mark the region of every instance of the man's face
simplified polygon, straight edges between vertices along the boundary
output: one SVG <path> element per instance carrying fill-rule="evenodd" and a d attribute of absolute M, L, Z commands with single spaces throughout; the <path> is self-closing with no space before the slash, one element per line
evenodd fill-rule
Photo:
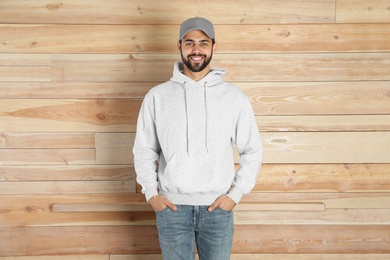
<path fill-rule="evenodd" d="M 212 58 L 212 55 L 214 51 L 214 47 L 215 47 L 212 43 L 212 39 L 209 38 L 203 31 L 199 30 L 193 30 L 189 32 L 182 38 L 181 45 L 179 43 L 179 47 L 183 63 L 185 64 L 187 68 L 193 72 L 199 72 L 205 69 L 209 64 Z"/>

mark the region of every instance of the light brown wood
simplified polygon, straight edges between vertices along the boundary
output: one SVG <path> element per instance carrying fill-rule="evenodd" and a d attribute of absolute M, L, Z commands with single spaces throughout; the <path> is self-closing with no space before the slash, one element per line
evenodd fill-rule
<path fill-rule="evenodd" d="M 3 81 L 14 81 L 35 82 L 39 82 L 50 81 L 51 76 L 50 75 L 50 67 L 33 67 L 21 66 L 5 67 L 1 67 L 0 65 L 0 80 Z"/>
<path fill-rule="evenodd" d="M 366 259 L 375 260 L 387 260 L 390 256 L 389 254 L 366 254 L 362 255 L 356 254 L 279 254 L 274 253 L 270 254 L 232 254 L 231 257 L 232 260 L 288 260 L 337 260 L 341 259 L 348 260 L 368 260 Z M 143 255 L 111 255 L 109 260 L 140 260 L 138 259 L 147 260 L 162 260 L 162 255 L 153 255 L 145 254 Z M 195 260 L 199 260 L 198 255 L 197 254 Z"/>
<path fill-rule="evenodd" d="M 363 254 L 378 252 L 390 254 L 389 237 L 390 231 L 388 226 L 382 225 L 370 225 L 362 226 L 352 225 L 346 226 L 334 225 L 330 226 L 314 225 L 293 226 L 289 225 L 278 226 L 268 225 L 237 225 L 235 230 L 233 247 L 232 252 L 246 254 L 279 252 L 284 253 L 310 253 Z M 18 228 L 0 228 L 0 237 L 3 242 L 0 246 L 0 251 L 4 252 L 2 256 L 19 255 L 51 255 L 55 253 L 60 254 L 104 254 L 126 254 L 146 252 L 153 253 L 159 253 L 156 226 L 121 226 L 101 227 L 88 226 L 86 227 L 40 227 Z M 20 237 L 25 237 L 25 240 L 20 240 Z M 65 245 L 62 241 L 69 241 Z"/>
<path fill-rule="evenodd" d="M 318 192 L 322 191 L 339 192 L 364 191 L 366 192 L 379 191 L 387 191 L 390 184 L 390 177 L 388 173 L 390 164 L 264 164 L 259 173 L 253 192 L 263 192 L 267 191 L 272 192 L 278 191 L 283 192 L 302 192 L 313 191 Z"/>
<path fill-rule="evenodd" d="M 132 150 L 134 144 L 135 134 L 131 133 L 114 133 L 116 134 L 108 133 L 97 133 L 95 142 L 96 148 L 96 164 L 133 164 L 133 154 Z"/>
<path fill-rule="evenodd" d="M 0 25 L 0 33 L 6 40 L 0 49 L 4 53 L 135 53 L 177 53 L 176 43 L 179 31 L 177 25 L 45 25 L 26 25 Z M 390 35 L 387 24 L 330 24 L 276 25 L 246 25 L 244 31 L 241 25 L 216 25 L 215 29 L 217 37 L 217 41 L 221 43 L 218 47 L 218 53 L 308 52 L 382 52 L 389 51 L 390 41 Z M 56 37 L 51 36 L 58 31 L 62 32 Z M 245 44 L 236 44 L 245 38 Z M 79 37 L 73 37 L 75 33 Z"/>
<path fill-rule="evenodd" d="M 0 167 L 0 181 L 6 182 L 31 181 L 106 181 L 113 180 L 120 181 L 118 180 L 126 181 L 135 179 L 135 171 L 133 166 L 127 165 L 86 165 L 48 166 L 39 166 L 41 165 L 33 166 L 25 166 L 21 165 L 19 166 L 4 166 Z"/>
<path fill-rule="evenodd" d="M 134 131 L 138 114 L 139 109 L 141 102 L 140 100 L 119 99 L 32 99 L 27 101 L 24 99 L 2 99 L 0 102 L 0 120 L 5 123 L 0 124 L 0 131 L 5 132 L 26 132 L 26 126 L 30 132 L 100 132 L 125 132 Z"/>
<path fill-rule="evenodd" d="M 265 152 L 263 158 L 263 163 L 368 163 L 390 163 L 390 143 L 390 133 L 386 132 L 305 132 L 302 133 L 296 132 L 283 133 L 279 132 L 267 132 L 262 134 L 262 138 Z M 100 135 L 108 141 L 99 141 L 99 135 L 97 135 L 97 162 L 103 164 L 132 164 L 132 156 L 130 144 L 134 138 L 134 134 L 130 133 L 105 133 Z M 238 162 L 238 157 L 235 161 Z M 116 156 L 109 156 L 111 154 Z"/>
<path fill-rule="evenodd" d="M 45 148 L 49 149 L 60 148 L 82 148 L 80 149 L 95 148 L 94 138 L 94 134 L 87 133 L 83 134 L 72 133 L 50 134 L 41 134 L 25 133 L 21 134 L 15 133 L 4 133 L 0 135 L 0 148 L 16 149 L 21 148 Z"/>
<path fill-rule="evenodd" d="M 36 182 L 0 182 L 0 194 L 16 195 L 19 194 L 57 194 L 64 193 L 62 194 L 83 193 L 89 194 L 98 193 L 131 193 L 135 192 L 135 181 L 38 181 Z"/>
<path fill-rule="evenodd" d="M 246 0 L 238 2 L 233 0 L 217 0 L 212 2 L 205 0 L 199 0 L 191 9 L 187 8 L 184 0 L 173 0 L 168 3 L 158 2 L 151 0 L 138 0 L 130 2 L 126 0 L 116 0 L 114 4 L 109 4 L 103 0 L 95 0 L 93 6 L 86 0 L 69 0 L 58 3 L 53 3 L 42 0 L 19 0 L 17 4 L 11 0 L 3 0 L 1 4 L 0 23 L 35 23 L 102 24 L 102 17 L 105 24 L 179 24 L 189 17 L 201 15 L 212 19 L 214 23 L 229 24 L 294 23 L 325 23 L 334 22 L 335 18 L 335 0 L 326 0 L 319 2 L 314 2 L 310 0 L 279 1 L 277 6 L 272 0 L 267 0 L 259 2 L 255 0 Z M 230 8 L 220 8 L 225 5 Z"/>
<path fill-rule="evenodd" d="M 0 260 L 109 260 L 111 256 L 107 255 L 74 255 L 62 256 L 53 255 L 49 256 L 28 256 L 8 257 L 0 257 Z"/>
<path fill-rule="evenodd" d="M 249 97 L 264 144 L 264 161 L 253 191 L 242 199 L 234 210 L 235 230 L 232 260 L 263 259 L 281 260 L 304 259 L 359 259 L 387 260 L 390 255 L 390 142 L 390 24 L 389 0 L 326 0 L 322 1 L 304 0 L 245 0 L 185 1 L 123 0 L 111 1 L 67 0 L 55 2 L 46 0 L 0 0 L 0 260 L 108 260 L 161 259 L 156 227 L 156 216 L 141 193 L 132 161 L 132 150 L 138 113 L 143 97 L 154 86 L 171 79 L 174 62 L 182 60 L 176 46 L 180 22 L 196 15 L 208 18 L 215 24 L 218 45 L 211 66 L 228 69 L 224 79 L 239 87 Z"/>
<path fill-rule="evenodd" d="M 53 165 L 67 165 L 90 164 L 94 164 L 96 160 L 95 159 L 95 149 L 0 149 L 0 165 L 40 165 L 44 164 Z"/>
<path fill-rule="evenodd" d="M 390 61 L 390 53 L 332 53 L 330 54 L 221 54 L 215 55 L 212 66 L 225 68 L 228 72 L 224 78 L 229 81 L 349 81 L 390 80 L 390 67 L 385 65 Z M 150 81 L 159 82 L 167 80 L 172 76 L 173 63 L 180 60 L 179 54 L 132 54 L 88 55 L 78 56 L 70 55 L 55 55 L 52 64 L 52 80 L 60 82 L 134 82 L 143 81 L 146 77 Z"/>
<path fill-rule="evenodd" d="M 390 17 L 389 6 L 390 2 L 387 0 L 372 0 L 368 1 L 360 0 L 336 0 L 336 7 L 337 11 L 336 20 L 339 23 L 376 23 L 380 22 L 385 23 L 390 23 Z"/>
<path fill-rule="evenodd" d="M 297 131 L 295 132 L 306 131 L 321 131 L 326 132 L 349 131 L 347 132 L 356 131 L 390 131 L 390 115 L 334 115 L 330 116 L 324 115 L 294 116 L 257 116 L 256 119 L 260 132 Z"/>

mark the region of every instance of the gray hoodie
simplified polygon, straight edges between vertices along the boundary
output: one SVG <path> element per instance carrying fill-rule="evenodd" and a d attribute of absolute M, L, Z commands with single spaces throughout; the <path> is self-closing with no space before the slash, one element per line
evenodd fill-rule
<path fill-rule="evenodd" d="M 258 129 L 250 102 L 240 89 L 223 81 L 222 77 L 226 71 L 222 69 L 212 69 L 204 78 L 197 82 L 184 75 L 182 71 L 183 64 L 178 62 L 174 65 L 173 77 L 168 81 L 151 89 L 145 97 L 138 117 L 137 130 L 133 152 L 135 168 L 137 175 L 137 182 L 141 185 L 147 201 L 156 194 L 165 195 L 172 203 L 180 205 L 210 205 L 221 195 L 226 194 L 238 204 L 243 195 L 249 193 L 255 184 L 262 160 L 262 145 Z M 240 156 L 240 169 L 235 173 L 233 149 L 234 143 Z"/>

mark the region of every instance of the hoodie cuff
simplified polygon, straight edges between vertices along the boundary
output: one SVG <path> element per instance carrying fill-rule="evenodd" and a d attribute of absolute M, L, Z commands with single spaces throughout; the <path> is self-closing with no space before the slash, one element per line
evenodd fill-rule
<path fill-rule="evenodd" d="M 154 196 L 159 195 L 157 190 L 153 189 L 145 191 L 144 195 L 145 194 L 146 201 L 149 203 L 149 200 Z"/>
<path fill-rule="evenodd" d="M 227 195 L 229 197 L 236 203 L 236 205 L 239 203 L 244 194 L 237 188 L 235 187 L 233 187 L 229 192 Z"/>

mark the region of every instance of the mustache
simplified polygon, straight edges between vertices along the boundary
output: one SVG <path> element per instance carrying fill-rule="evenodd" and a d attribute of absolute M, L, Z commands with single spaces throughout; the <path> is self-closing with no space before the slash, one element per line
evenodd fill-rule
<path fill-rule="evenodd" d="M 208 55 L 200 54 L 191 54 L 186 57 L 188 58 L 195 56 L 199 56 L 198 57 L 200 56 L 206 58 L 207 56 Z"/>

